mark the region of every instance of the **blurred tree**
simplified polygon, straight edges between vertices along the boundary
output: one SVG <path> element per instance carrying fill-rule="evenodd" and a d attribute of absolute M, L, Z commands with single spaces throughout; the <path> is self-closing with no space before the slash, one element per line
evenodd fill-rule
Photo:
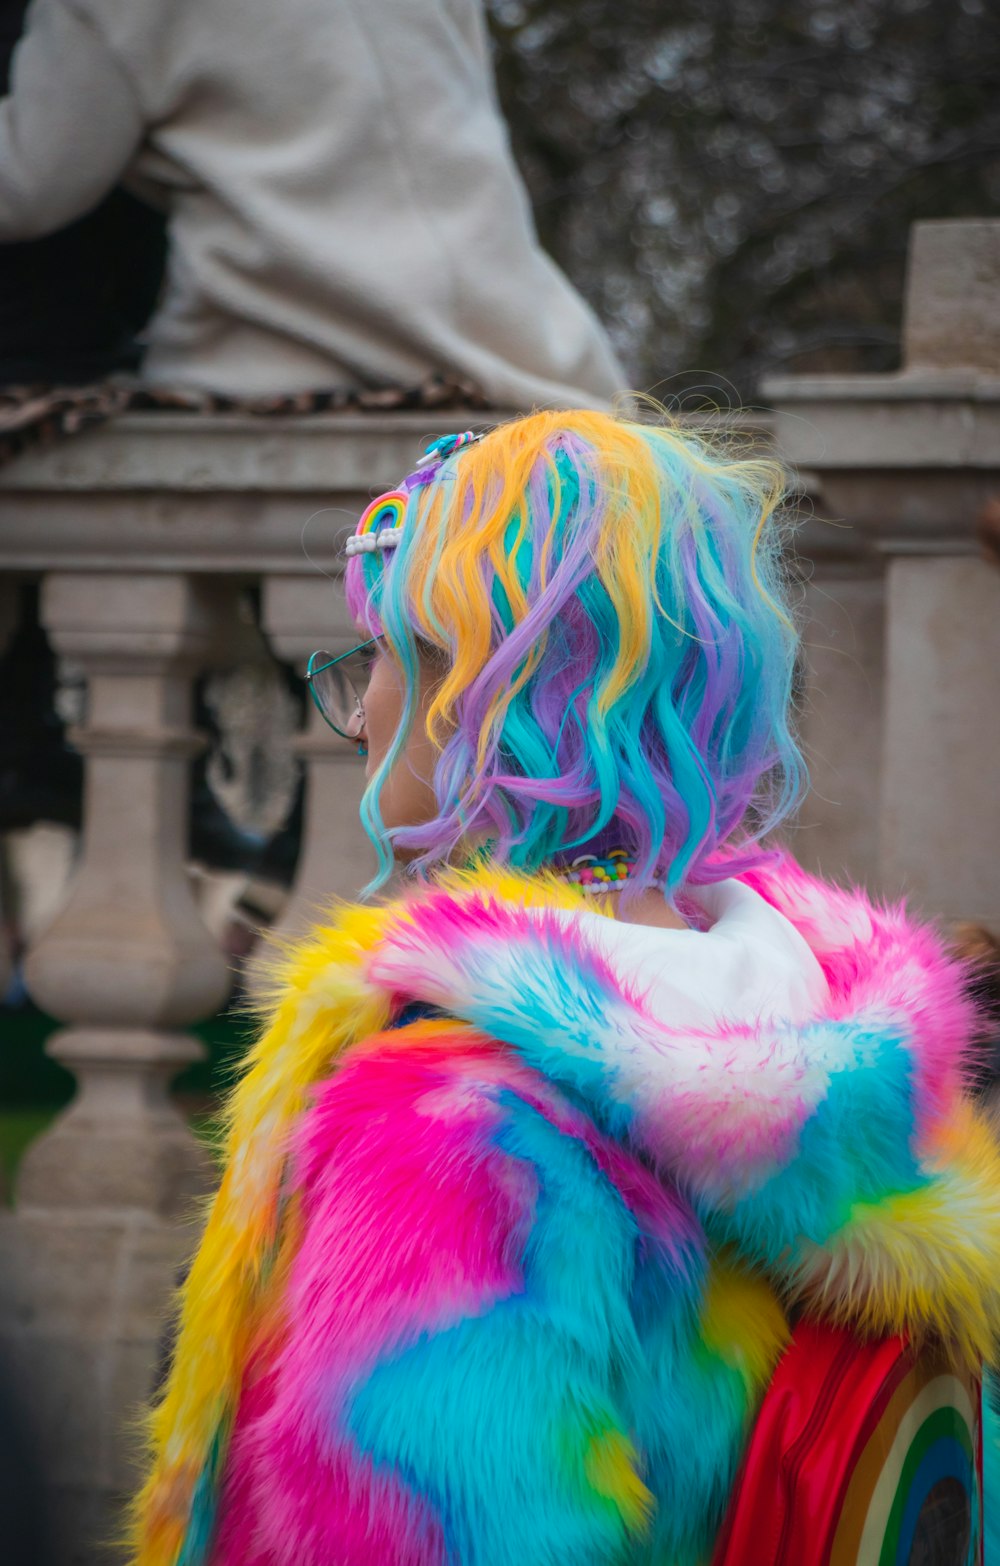
<path fill-rule="evenodd" d="M 760 375 L 774 368 L 891 370 L 896 364 L 907 229 L 916 218 L 992 215 L 1000 202 L 1000 13 L 994 0 L 654 0 L 489 0 L 500 88 L 517 156 L 530 186 L 542 240 L 606 319 L 639 387 L 659 387 L 661 395 L 734 385 L 742 397 L 752 396 Z"/>

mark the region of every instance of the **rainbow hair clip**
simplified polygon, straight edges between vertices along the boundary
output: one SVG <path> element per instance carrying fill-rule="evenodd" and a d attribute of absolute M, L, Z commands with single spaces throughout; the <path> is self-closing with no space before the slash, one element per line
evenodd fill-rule
<path fill-rule="evenodd" d="M 427 446 L 419 467 L 404 479 L 400 485 L 371 501 L 361 516 L 355 534 L 347 540 L 345 552 L 348 559 L 364 553 L 393 549 L 400 543 L 409 498 L 413 490 L 432 482 L 443 462 L 460 450 L 482 439 L 486 432 L 466 431 L 439 437 Z"/>
<path fill-rule="evenodd" d="M 375 498 L 363 512 L 355 533 L 346 543 L 346 554 L 349 559 L 362 553 L 393 548 L 398 544 L 403 526 L 409 494 L 402 486 Z"/>

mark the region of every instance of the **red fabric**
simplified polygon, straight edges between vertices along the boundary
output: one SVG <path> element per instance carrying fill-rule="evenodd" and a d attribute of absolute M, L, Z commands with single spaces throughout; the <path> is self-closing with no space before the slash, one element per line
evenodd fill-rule
<path fill-rule="evenodd" d="M 887 1370 L 903 1348 L 899 1339 L 861 1349 L 847 1332 L 810 1324 L 801 1324 L 779 1363 L 756 1422 L 712 1566 L 784 1566 L 784 1562 L 815 1560 L 816 1541 L 829 1533 L 839 1511 L 838 1503 L 851 1470 L 859 1436 L 870 1426 L 871 1400 L 856 1396 L 874 1368 L 876 1379 L 885 1383 Z M 844 1377 L 838 1408 L 851 1411 L 837 1441 L 816 1442 L 840 1376 Z M 891 1384 L 884 1393 L 886 1402 L 891 1394 Z M 808 1449 L 810 1461 L 802 1463 Z"/>
<path fill-rule="evenodd" d="M 801 1323 L 778 1367 L 758 1415 L 711 1566 L 827 1566 L 852 1473 L 894 1394 L 915 1363 L 915 1355 L 902 1338 L 864 1344 L 840 1329 Z"/>

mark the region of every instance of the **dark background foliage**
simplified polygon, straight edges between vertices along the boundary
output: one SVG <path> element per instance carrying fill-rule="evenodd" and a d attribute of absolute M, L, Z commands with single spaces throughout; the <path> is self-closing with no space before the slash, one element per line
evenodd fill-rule
<path fill-rule="evenodd" d="M 739 396 L 752 398 L 761 375 L 771 370 L 883 370 L 896 368 L 907 233 L 915 219 L 994 215 L 1000 203 L 1000 4 L 993 0 L 603 0 L 489 0 L 501 98 L 512 129 L 514 149 L 531 191 L 542 241 L 610 325 L 636 386 L 669 392 L 732 384 Z"/>

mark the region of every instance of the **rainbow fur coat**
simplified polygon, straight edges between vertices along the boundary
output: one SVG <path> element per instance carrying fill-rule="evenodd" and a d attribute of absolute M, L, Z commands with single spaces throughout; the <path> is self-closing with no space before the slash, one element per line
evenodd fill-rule
<path fill-rule="evenodd" d="M 944 1334 L 974 1364 L 989 1352 L 1000 1320 L 1000 1165 L 991 1137 L 963 1094 L 972 1020 L 961 971 L 933 932 L 894 910 L 812 880 L 787 861 L 740 888 L 789 927 L 819 977 L 805 1014 L 790 1020 L 761 1006 L 678 1025 L 653 984 L 639 985 L 600 936 L 611 925 L 562 884 L 489 872 L 448 875 L 395 905 L 346 909 L 288 959 L 270 1023 L 230 1104 L 228 1162 L 184 1296 L 173 1377 L 153 1418 L 155 1464 L 135 1513 L 135 1559 L 155 1566 L 700 1566 L 711 1552 L 752 1415 L 784 1344 L 792 1306 L 873 1333 Z"/>

